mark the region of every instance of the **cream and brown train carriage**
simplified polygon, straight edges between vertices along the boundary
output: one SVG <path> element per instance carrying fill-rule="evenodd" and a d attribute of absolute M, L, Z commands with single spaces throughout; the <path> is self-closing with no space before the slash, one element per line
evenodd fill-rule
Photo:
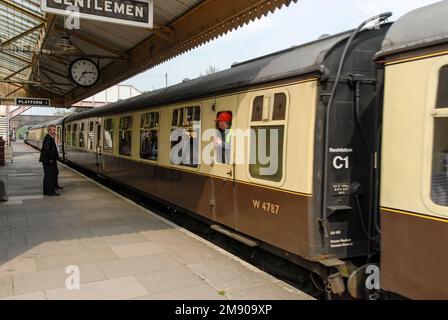
<path fill-rule="evenodd" d="M 44 138 L 47 133 L 47 129 L 49 125 L 56 125 L 56 143 L 59 153 L 62 157 L 63 151 L 62 137 L 63 133 L 63 118 L 56 120 L 29 127 L 27 131 L 26 143 L 38 149 L 41 149 Z"/>
<path fill-rule="evenodd" d="M 448 0 L 413 11 L 394 23 L 386 37 L 382 50 L 376 58 L 385 66 L 385 83 L 383 129 L 381 163 L 381 225 L 382 231 L 381 254 L 381 282 L 383 289 L 409 298 L 424 299 L 448 299 L 448 40 Z"/>
<path fill-rule="evenodd" d="M 319 275 L 336 294 L 343 291 L 342 277 L 347 277 L 354 264 L 365 264 L 378 247 L 373 232 L 376 204 L 374 154 L 377 150 L 380 102 L 377 95 L 382 86 L 373 58 L 380 48 L 389 24 L 383 24 L 378 28 L 364 30 L 356 34 L 350 42 L 328 120 L 329 140 L 324 139 L 327 107 L 343 52 L 353 31 L 322 38 L 317 41 L 235 65 L 231 69 L 82 113 L 69 116 L 64 120 L 64 137 L 65 159 L 69 161 L 170 205 L 195 214 L 212 224 L 214 229 L 234 236 L 251 246 L 260 246 L 295 262 Z M 212 145 L 211 151 L 214 161 L 192 161 L 209 146 L 210 140 L 201 141 L 195 157 L 195 150 L 180 163 L 173 161 L 171 133 L 179 128 L 186 133 L 194 146 L 195 137 L 216 126 L 215 120 L 222 111 L 232 114 L 231 163 L 219 160 Z M 259 156 L 250 161 L 237 162 L 241 152 L 236 146 L 236 131 L 245 132 L 249 129 L 255 133 L 242 141 L 246 155 L 260 142 L 261 131 L 276 129 L 274 144 L 278 152 L 278 164 L 272 173 L 262 174 L 265 164 Z"/>

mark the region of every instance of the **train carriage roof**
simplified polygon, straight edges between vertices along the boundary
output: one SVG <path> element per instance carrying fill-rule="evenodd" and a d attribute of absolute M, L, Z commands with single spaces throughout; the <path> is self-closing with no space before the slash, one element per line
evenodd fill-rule
<path fill-rule="evenodd" d="M 395 22 L 389 30 L 383 43 L 382 50 L 377 54 L 377 58 L 383 57 L 389 55 L 422 48 L 443 43 L 448 41 L 448 24 L 446 20 L 448 16 L 448 0 L 446 0 L 414 10 L 406 14 Z"/>
<path fill-rule="evenodd" d="M 187 81 L 170 87 L 147 93 L 128 99 L 80 113 L 68 116 L 66 121 L 72 121 L 80 119 L 136 110 L 160 105 L 161 101 L 166 104 L 207 96 L 211 96 L 215 94 L 278 80 L 311 74 L 321 74 L 324 70 L 324 61 L 328 52 L 350 36 L 351 31 L 330 36 L 302 45 L 234 65 L 229 69 L 210 75 Z"/>

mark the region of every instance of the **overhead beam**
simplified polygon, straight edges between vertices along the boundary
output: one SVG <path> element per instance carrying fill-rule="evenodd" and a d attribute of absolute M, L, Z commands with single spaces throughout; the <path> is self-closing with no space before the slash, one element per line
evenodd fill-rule
<path fill-rule="evenodd" d="M 91 88 L 74 88 L 73 95 L 77 100 L 66 100 L 66 104 L 73 104 L 97 93 L 140 73 L 223 35 L 229 32 L 264 16 L 284 6 L 288 6 L 296 0 L 205 0 L 181 17 L 165 27 L 172 31 L 173 41 L 169 41 L 154 34 L 142 42 L 136 47 L 128 52 L 129 59 L 125 61 L 115 61 L 101 70 L 102 75 L 98 84 Z"/>
<path fill-rule="evenodd" d="M 20 6 L 13 2 L 9 0 L 0 0 L 0 3 L 2 3 L 7 6 L 17 11 L 35 19 L 42 22 L 46 22 L 46 18 L 35 13 L 21 6 Z"/>
<path fill-rule="evenodd" d="M 85 42 L 116 55 L 123 58 L 127 58 L 127 54 L 120 51 L 110 46 L 90 37 L 83 34 L 77 31 L 71 30 L 66 30 L 62 27 L 56 24 L 55 28 L 56 30 L 65 32 L 74 37 L 80 40 Z"/>
<path fill-rule="evenodd" d="M 9 118 L 10 120 L 13 119 L 23 113 L 31 108 L 30 106 L 20 106 L 15 109 L 9 112 Z"/>
<path fill-rule="evenodd" d="M 45 23 L 42 23 L 18 35 L 7 40 L 0 44 L 0 48 L 4 47 L 26 36 L 36 31 L 41 29 L 41 28 L 45 27 Z"/>
<path fill-rule="evenodd" d="M 7 80 L 13 77 L 22 72 L 31 67 L 31 64 L 28 65 L 20 69 L 9 75 L 3 79 L 1 80 Z"/>

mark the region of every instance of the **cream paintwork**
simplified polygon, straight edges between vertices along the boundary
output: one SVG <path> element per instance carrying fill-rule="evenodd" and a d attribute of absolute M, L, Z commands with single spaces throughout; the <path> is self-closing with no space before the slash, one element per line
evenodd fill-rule
<path fill-rule="evenodd" d="M 216 102 L 217 108 L 238 111 L 238 116 L 234 118 L 232 129 L 246 130 L 250 128 L 250 116 L 254 97 L 262 95 L 272 95 L 283 91 L 287 96 L 287 106 L 286 121 L 273 121 L 269 124 L 285 124 L 284 164 L 283 179 L 278 183 L 257 179 L 253 179 L 249 176 L 248 165 L 235 165 L 234 178 L 238 181 L 257 184 L 289 191 L 311 195 L 313 191 L 313 169 L 315 122 L 318 86 L 318 80 L 314 78 L 303 81 L 282 85 L 273 86 L 261 89 L 243 91 L 238 93 L 201 100 L 192 101 L 173 105 L 147 109 L 136 112 L 103 117 L 100 122 L 110 118 L 114 118 L 114 156 L 129 159 L 129 157 L 118 155 L 118 132 L 120 116 L 133 115 L 132 160 L 165 167 L 170 167 L 180 170 L 207 175 L 216 175 L 225 178 L 230 178 L 224 170 L 229 166 L 223 166 L 214 172 L 212 166 L 207 164 L 201 164 L 196 168 L 174 165 L 170 162 L 170 144 L 168 140 L 170 136 L 172 112 L 175 108 L 200 105 L 201 109 L 201 121 L 202 131 L 215 127 L 216 112 L 211 109 Z M 157 164 L 152 161 L 140 159 L 139 154 L 140 144 L 140 116 L 149 111 L 160 111 L 159 151 Z M 202 151 L 209 142 L 202 140 Z M 246 139 L 246 150 L 248 145 L 248 139 Z M 92 119 L 86 119 L 87 123 Z"/>
<path fill-rule="evenodd" d="M 439 71 L 441 67 L 448 64 L 448 55 L 386 66 L 383 125 L 382 153 L 381 168 L 381 206 L 401 210 L 431 215 L 441 217 L 448 218 L 448 208 L 436 205 L 432 201 L 430 196 L 431 184 L 434 113 L 438 84 Z M 439 111 L 437 115 L 442 116 L 447 111 Z"/>

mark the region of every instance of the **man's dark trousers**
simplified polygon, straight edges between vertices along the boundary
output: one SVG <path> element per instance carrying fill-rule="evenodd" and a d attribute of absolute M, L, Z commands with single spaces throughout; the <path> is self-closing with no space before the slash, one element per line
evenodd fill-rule
<path fill-rule="evenodd" d="M 57 160 L 59 156 L 56 144 L 53 137 L 49 134 L 47 134 L 44 139 L 41 150 L 40 158 L 39 161 L 43 163 L 44 172 L 43 191 L 44 195 L 48 195 L 55 194 L 56 189 L 58 181 L 58 173 Z"/>

